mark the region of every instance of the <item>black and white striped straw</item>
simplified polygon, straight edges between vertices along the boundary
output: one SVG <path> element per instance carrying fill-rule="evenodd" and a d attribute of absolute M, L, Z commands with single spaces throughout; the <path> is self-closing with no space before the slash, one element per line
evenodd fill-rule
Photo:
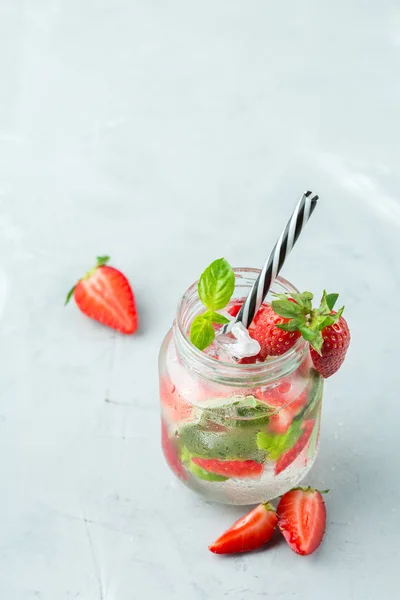
<path fill-rule="evenodd" d="M 290 219 L 281 234 L 262 270 L 235 319 L 228 324 L 221 333 L 226 333 L 230 331 L 233 324 L 238 321 L 248 328 L 256 315 L 283 265 L 315 208 L 319 197 L 311 191 L 306 191 L 298 202 Z"/>

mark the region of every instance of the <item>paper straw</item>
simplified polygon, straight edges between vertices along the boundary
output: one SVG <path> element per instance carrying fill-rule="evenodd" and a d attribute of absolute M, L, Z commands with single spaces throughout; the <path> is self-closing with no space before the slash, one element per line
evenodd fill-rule
<path fill-rule="evenodd" d="M 233 324 L 238 321 L 248 328 L 261 306 L 271 287 L 298 238 L 309 219 L 315 208 L 319 197 L 310 191 L 306 191 L 297 204 L 290 219 L 281 234 L 262 270 L 235 319 L 225 326 L 221 333 L 226 333 L 230 331 Z"/>

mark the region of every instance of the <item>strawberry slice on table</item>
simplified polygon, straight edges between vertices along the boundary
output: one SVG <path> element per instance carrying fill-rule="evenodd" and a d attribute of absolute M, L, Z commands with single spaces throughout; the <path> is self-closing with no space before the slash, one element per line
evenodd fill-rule
<path fill-rule="evenodd" d="M 256 507 L 246 515 L 238 520 L 213 543 L 209 546 L 209 550 L 217 554 L 227 554 L 245 552 L 254 550 L 266 544 L 272 537 L 277 524 L 277 516 L 274 507 L 268 503 L 263 503 Z"/>
<path fill-rule="evenodd" d="M 294 445 L 288 450 L 281 455 L 276 462 L 274 470 L 275 475 L 278 475 L 292 464 L 307 445 L 309 441 L 312 434 L 315 423 L 315 421 L 310 419 L 304 421 L 301 427 L 303 431 L 300 437 Z"/>
<path fill-rule="evenodd" d="M 134 295 L 127 279 L 120 271 L 106 264 L 110 260 L 108 256 L 97 257 L 97 265 L 87 273 L 70 291 L 65 302 L 66 305 L 73 295 L 77 305 L 82 312 L 89 317 L 107 326 L 126 334 L 133 334 L 138 328 L 138 318 Z"/>
<path fill-rule="evenodd" d="M 253 460 L 247 460 L 243 461 L 239 460 L 230 460 L 208 459 L 197 457 L 193 457 L 191 461 L 204 470 L 212 473 L 230 478 L 259 478 L 263 471 L 263 465 L 260 463 Z"/>
<path fill-rule="evenodd" d="M 283 495 L 277 508 L 278 526 L 288 544 L 295 553 L 302 555 L 308 555 L 315 551 L 319 546 L 323 538 L 326 526 L 326 507 L 320 491 L 310 488 L 297 488 L 290 491 Z"/>

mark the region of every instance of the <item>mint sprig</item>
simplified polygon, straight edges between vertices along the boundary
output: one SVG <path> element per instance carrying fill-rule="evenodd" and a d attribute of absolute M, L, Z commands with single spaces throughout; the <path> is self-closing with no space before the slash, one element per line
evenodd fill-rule
<path fill-rule="evenodd" d="M 205 270 L 200 277 L 198 285 L 198 294 L 201 301 L 207 310 L 193 319 L 190 331 L 190 340 L 199 350 L 203 350 L 209 346 L 213 341 L 215 337 L 215 332 L 212 323 L 219 324 L 226 324 L 230 320 L 216 311 L 225 307 L 231 298 L 235 287 L 235 277 L 232 268 L 223 257 L 212 262 Z"/>
<path fill-rule="evenodd" d="M 344 307 L 335 313 L 332 312 L 339 295 L 335 293 L 329 294 L 324 290 L 319 307 L 313 310 L 312 306 L 313 294 L 309 292 L 305 292 L 301 294 L 276 294 L 277 300 L 272 301 L 272 307 L 275 313 L 284 318 L 289 319 L 287 322 L 276 326 L 285 331 L 294 331 L 298 330 L 316 351 L 320 354 L 324 341 L 322 330 L 338 321 L 343 313 Z"/>

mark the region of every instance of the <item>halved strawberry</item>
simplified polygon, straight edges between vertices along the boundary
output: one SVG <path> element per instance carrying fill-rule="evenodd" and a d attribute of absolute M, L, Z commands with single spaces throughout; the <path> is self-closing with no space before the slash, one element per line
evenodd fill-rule
<path fill-rule="evenodd" d="M 173 472 L 180 478 L 185 480 L 189 478 L 188 477 L 186 472 L 182 465 L 176 448 L 172 440 L 170 439 L 166 425 L 163 420 L 161 422 L 161 435 L 162 447 L 166 461 Z"/>
<path fill-rule="evenodd" d="M 315 551 L 319 546 L 323 538 L 326 526 L 326 508 L 321 493 L 317 490 L 309 488 L 297 488 L 290 491 L 283 495 L 279 503 L 277 510 L 279 528 L 288 544 L 295 553 L 302 555 L 308 555 Z"/>
<path fill-rule="evenodd" d="M 236 460 L 205 459 L 200 457 L 193 457 L 192 460 L 196 465 L 209 472 L 224 476 L 231 478 L 258 478 L 262 475 L 263 468 L 262 464 L 253 460 L 248 460 L 244 461 Z"/>
<path fill-rule="evenodd" d="M 313 431 L 315 421 L 310 419 L 303 422 L 301 428 L 304 430 L 297 442 L 288 450 L 279 457 L 275 464 L 274 471 L 275 475 L 279 475 L 283 471 L 292 464 L 307 445 Z"/>
<path fill-rule="evenodd" d="M 209 550 L 217 554 L 226 554 L 244 552 L 254 550 L 264 545 L 272 538 L 277 522 L 277 516 L 274 507 L 268 503 L 263 503 L 256 507 L 246 515 L 238 520 L 213 543 L 209 546 Z"/>
<path fill-rule="evenodd" d="M 118 270 L 105 264 L 110 260 L 108 256 L 97 257 L 97 263 L 69 292 L 65 304 L 67 304 L 73 295 L 77 305 L 82 312 L 91 318 L 122 333 L 131 334 L 137 330 L 138 324 L 138 319 L 134 296 L 130 284 L 124 275 Z"/>

